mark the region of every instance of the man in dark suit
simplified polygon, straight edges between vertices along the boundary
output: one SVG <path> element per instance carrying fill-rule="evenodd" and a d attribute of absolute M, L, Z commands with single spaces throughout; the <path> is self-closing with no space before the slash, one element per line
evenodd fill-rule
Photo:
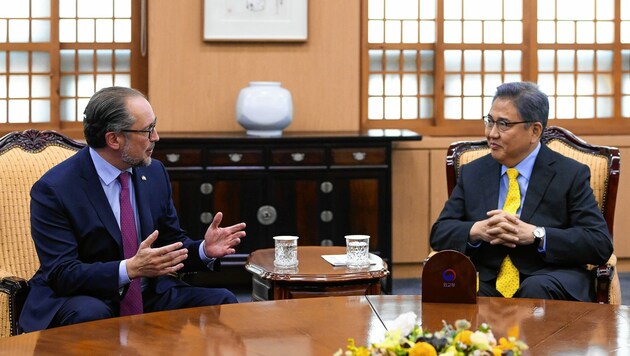
<path fill-rule="evenodd" d="M 140 92 L 129 88 L 112 87 L 99 90 L 90 100 L 84 112 L 84 133 L 88 146 L 50 170 L 31 189 L 31 223 L 32 235 L 41 266 L 29 283 L 31 287 L 19 322 L 26 332 L 87 321 L 146 312 L 237 302 L 235 296 L 227 289 L 192 287 L 172 275 L 176 272 L 214 269 L 219 257 L 235 253 L 235 248 L 245 235 L 243 223 L 221 228 L 222 213 L 217 212 L 202 241 L 192 241 L 180 227 L 172 199 L 169 177 L 162 163 L 150 158 L 159 136 L 155 128 L 157 119 L 150 104 Z M 123 200 L 123 191 L 128 193 Z"/>
<path fill-rule="evenodd" d="M 553 151 L 539 141 L 547 124 L 549 105 L 547 96 L 539 90 L 534 83 L 505 83 L 497 88 L 489 114 L 484 119 L 485 133 L 491 153 L 460 167 L 457 184 L 432 228 L 430 242 L 434 250 L 454 249 L 466 254 L 471 258 L 479 274 L 479 295 L 588 301 L 594 301 L 594 282 L 591 274 L 586 268 L 586 264 L 603 264 L 611 256 L 613 248 L 605 220 L 597 205 L 589 183 L 590 172 L 588 167 Z M 510 262 L 516 269 L 516 285 L 512 293 L 500 292 L 497 286 L 504 280 L 501 276 Z M 507 170 L 514 167 L 518 175 L 511 190 Z M 505 209 L 508 205 L 516 210 Z"/>

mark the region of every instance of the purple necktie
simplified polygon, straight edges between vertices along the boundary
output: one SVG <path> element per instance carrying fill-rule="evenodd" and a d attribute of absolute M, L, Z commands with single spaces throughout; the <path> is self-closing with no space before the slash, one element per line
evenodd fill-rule
<path fill-rule="evenodd" d="M 121 185 L 120 198 L 120 221 L 124 258 L 127 259 L 133 257 L 136 253 L 138 249 L 138 240 L 134 214 L 131 203 L 129 188 L 129 172 L 122 172 L 118 178 Z M 143 313 L 143 308 L 141 286 L 141 281 L 139 277 L 131 281 L 127 292 L 120 304 L 120 316 L 140 314 Z"/>

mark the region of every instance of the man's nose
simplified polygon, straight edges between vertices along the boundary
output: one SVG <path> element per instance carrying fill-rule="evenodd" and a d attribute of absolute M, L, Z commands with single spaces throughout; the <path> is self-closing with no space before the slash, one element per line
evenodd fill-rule
<path fill-rule="evenodd" d="M 500 132 L 497 124 L 495 124 L 491 126 L 491 128 L 486 132 L 488 132 L 488 136 L 490 136 L 494 137 L 499 136 Z"/>

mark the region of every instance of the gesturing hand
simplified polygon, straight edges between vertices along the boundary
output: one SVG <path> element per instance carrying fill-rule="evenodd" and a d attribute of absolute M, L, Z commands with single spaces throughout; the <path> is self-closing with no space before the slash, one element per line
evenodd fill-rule
<path fill-rule="evenodd" d="M 152 248 L 151 245 L 157 238 L 159 233 L 156 229 L 153 233 L 148 236 L 145 240 L 140 243 L 138 250 L 135 256 L 127 260 L 126 266 L 128 275 L 131 280 L 140 277 L 154 277 L 174 273 L 183 267 L 183 261 L 188 257 L 187 253 L 188 249 L 182 248 L 183 244 L 178 242 L 157 248 Z"/>
<path fill-rule="evenodd" d="M 220 258 L 226 255 L 235 253 L 235 247 L 240 244 L 241 240 L 246 234 L 244 230 L 247 224 L 243 223 L 239 223 L 228 227 L 219 227 L 223 216 L 222 212 L 217 212 L 212 222 L 206 232 L 204 237 L 205 245 L 204 247 L 206 256 L 214 258 Z"/>

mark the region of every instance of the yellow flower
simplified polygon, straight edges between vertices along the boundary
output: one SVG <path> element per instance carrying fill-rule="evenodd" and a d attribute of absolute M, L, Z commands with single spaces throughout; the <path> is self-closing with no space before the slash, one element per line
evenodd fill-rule
<path fill-rule="evenodd" d="M 411 314 L 397 320 L 405 322 L 403 326 L 389 329 L 385 334 L 384 340 L 373 344 L 368 347 L 355 345 L 354 339 L 349 339 L 345 352 L 340 349 L 333 356 L 370 356 L 374 355 L 385 356 L 452 356 L 485 355 L 499 356 L 506 351 L 511 351 L 513 355 L 520 356 L 524 350 L 528 349 L 527 345 L 522 341 L 518 339 L 518 328 L 510 328 L 507 337 L 503 337 L 497 342 L 488 324 L 481 324 L 476 331 L 470 330 L 470 323 L 465 320 L 458 320 L 455 328 L 443 322 L 444 326 L 441 331 L 433 332 L 424 331 L 419 324 L 410 323 L 411 319 L 415 319 L 415 315 Z M 435 342 L 440 345 L 438 350 L 431 344 Z M 419 341 L 414 343 L 414 339 Z M 430 344 L 427 340 L 432 340 Z"/>
<path fill-rule="evenodd" d="M 386 336 L 384 340 L 380 343 L 376 343 L 373 345 L 377 348 L 390 349 L 392 349 L 399 345 L 400 341 L 400 340 L 403 336 L 401 330 L 397 329 L 390 332 L 386 332 Z"/>
<path fill-rule="evenodd" d="M 497 346 L 501 349 L 506 350 L 511 350 L 515 348 L 515 344 L 504 337 L 501 337 L 499 340 L 499 345 Z"/>
<path fill-rule="evenodd" d="M 516 325 L 508 329 L 508 333 L 507 337 L 515 339 L 518 339 L 519 337 L 520 330 L 518 325 Z"/>
<path fill-rule="evenodd" d="M 361 346 L 357 347 L 355 344 L 355 340 L 353 338 L 349 338 L 347 348 L 351 355 L 358 356 L 370 356 L 370 352 L 368 348 Z"/>
<path fill-rule="evenodd" d="M 464 330 L 462 331 L 456 335 L 455 340 L 467 345 L 471 345 L 471 341 L 472 331 L 468 330 Z"/>
<path fill-rule="evenodd" d="M 426 342 L 418 342 L 409 350 L 408 355 L 411 356 L 437 356 L 437 352 L 436 351 L 432 345 Z"/>

